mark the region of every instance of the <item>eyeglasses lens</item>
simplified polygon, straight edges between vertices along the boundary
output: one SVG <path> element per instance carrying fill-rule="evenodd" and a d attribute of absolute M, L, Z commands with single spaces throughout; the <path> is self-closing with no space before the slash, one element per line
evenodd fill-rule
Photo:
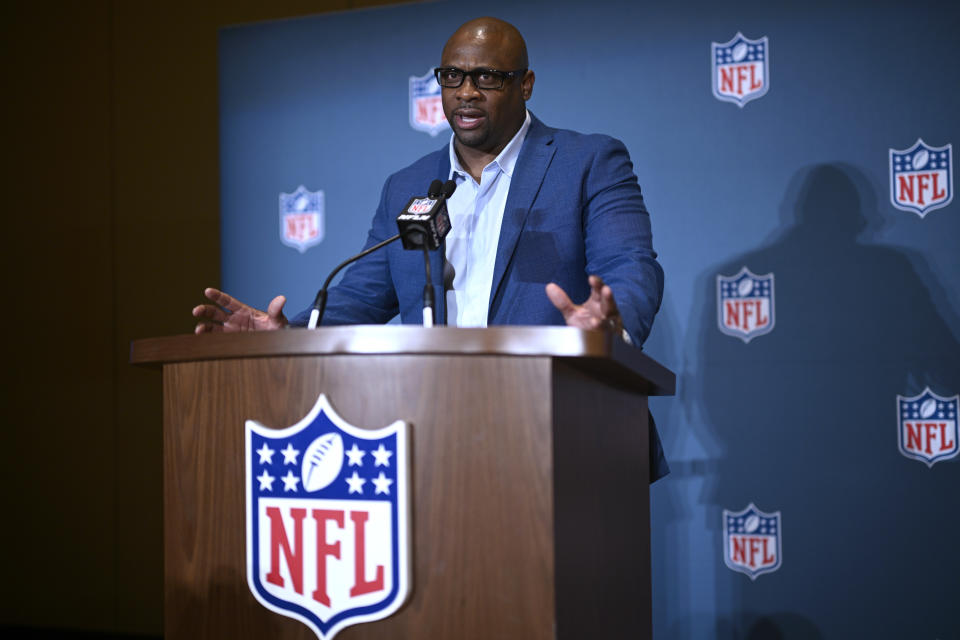
<path fill-rule="evenodd" d="M 482 89 L 498 89 L 503 86 L 504 76 L 501 74 L 491 70 L 478 69 L 470 72 L 465 72 L 461 70 L 451 68 L 437 70 L 437 80 L 440 85 L 447 88 L 457 88 L 464 82 L 465 76 L 469 75 L 477 88 Z"/>

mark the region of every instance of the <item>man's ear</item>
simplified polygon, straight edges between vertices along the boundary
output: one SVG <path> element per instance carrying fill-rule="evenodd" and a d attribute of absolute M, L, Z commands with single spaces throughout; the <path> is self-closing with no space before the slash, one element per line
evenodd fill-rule
<path fill-rule="evenodd" d="M 530 99 L 532 95 L 533 88 L 535 81 L 535 73 L 531 70 L 527 70 L 523 77 L 521 84 L 523 99 L 526 101 Z"/>

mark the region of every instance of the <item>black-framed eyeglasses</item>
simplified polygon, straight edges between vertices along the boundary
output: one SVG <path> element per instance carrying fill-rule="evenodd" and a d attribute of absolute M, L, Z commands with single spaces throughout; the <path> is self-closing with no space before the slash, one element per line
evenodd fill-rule
<path fill-rule="evenodd" d="M 477 68 L 469 71 L 465 71 L 455 67 L 439 67 L 434 69 L 435 75 L 439 85 L 446 88 L 456 88 L 462 85 L 466 76 L 470 77 L 475 87 L 479 89 L 496 90 L 501 89 L 506 79 L 522 76 L 528 69 L 523 69 L 511 71 L 503 71 L 486 68 Z"/>

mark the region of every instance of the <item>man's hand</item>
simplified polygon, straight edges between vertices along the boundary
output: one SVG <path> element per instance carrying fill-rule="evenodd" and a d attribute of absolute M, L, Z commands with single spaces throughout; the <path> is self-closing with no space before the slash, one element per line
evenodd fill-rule
<path fill-rule="evenodd" d="M 591 293 L 588 299 L 581 305 L 574 304 L 564 290 L 555 283 L 551 283 L 546 286 L 546 294 L 555 307 L 562 313 L 567 325 L 584 329 L 602 330 L 621 335 L 623 330 L 622 320 L 620 315 L 612 292 L 609 286 L 605 285 L 600 277 L 591 274 L 589 281 L 591 288 Z"/>
<path fill-rule="evenodd" d="M 281 311 L 286 301 L 285 296 L 277 296 L 270 303 L 266 312 L 253 308 L 214 288 L 206 288 L 203 294 L 215 304 L 198 305 L 192 311 L 192 315 L 200 320 L 194 329 L 196 334 L 208 332 L 273 330 L 285 327 L 289 323 Z"/>

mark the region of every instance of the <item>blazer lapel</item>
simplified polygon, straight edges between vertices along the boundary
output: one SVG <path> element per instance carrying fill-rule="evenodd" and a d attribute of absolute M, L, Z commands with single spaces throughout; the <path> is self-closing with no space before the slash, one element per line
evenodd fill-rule
<path fill-rule="evenodd" d="M 552 130 L 533 116 L 532 121 L 515 167 L 505 208 L 498 245 L 488 310 L 488 323 L 493 317 L 493 303 L 501 286 L 507 267 L 512 259 L 527 216 L 543 182 L 547 170 L 555 152 Z"/>

